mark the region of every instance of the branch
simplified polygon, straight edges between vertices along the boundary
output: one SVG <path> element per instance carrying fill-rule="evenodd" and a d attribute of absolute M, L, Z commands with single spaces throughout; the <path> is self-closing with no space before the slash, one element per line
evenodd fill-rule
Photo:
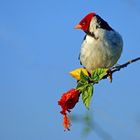
<path fill-rule="evenodd" d="M 113 74 L 114 73 L 121 70 L 123 68 L 127 67 L 128 65 L 140 60 L 140 57 L 137 57 L 137 58 L 130 60 L 127 62 L 121 65 L 112 67 L 110 72 Z M 106 79 L 108 76 L 108 74 L 107 74 L 101 79 Z"/>

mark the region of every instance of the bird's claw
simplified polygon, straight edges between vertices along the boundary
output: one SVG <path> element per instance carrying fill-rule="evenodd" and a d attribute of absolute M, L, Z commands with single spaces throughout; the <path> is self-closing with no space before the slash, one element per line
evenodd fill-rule
<path fill-rule="evenodd" d="M 112 71 L 110 69 L 107 71 L 107 75 L 109 79 L 109 80 L 111 84 L 113 79 L 112 75 Z"/>

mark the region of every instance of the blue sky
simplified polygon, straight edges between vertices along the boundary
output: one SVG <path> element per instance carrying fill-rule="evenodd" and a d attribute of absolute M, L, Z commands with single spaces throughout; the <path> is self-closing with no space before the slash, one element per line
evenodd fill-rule
<path fill-rule="evenodd" d="M 123 36 L 124 44 L 124 48 L 123 53 L 119 61 L 120 64 L 128 60 L 136 57 L 140 55 L 140 48 L 139 44 L 140 36 L 140 26 L 140 2 L 137 0 L 120 0 L 116 1 L 92 0 L 87 1 L 79 0 L 73 0 L 69 1 L 63 0 L 58 1 L 50 0 L 27 0 L 22 1 L 14 0 L 1 1 L 0 8 L 0 85 L 0 140 L 46 140 L 53 139 L 70 140 L 75 138 L 80 140 L 84 139 L 88 140 L 92 139 L 96 140 L 100 140 L 104 139 L 93 130 L 87 137 L 82 137 L 81 132 L 83 128 L 83 123 L 76 123 L 72 122 L 71 132 L 64 132 L 62 125 L 62 117 L 59 112 L 61 108 L 56 104 L 62 93 L 75 86 L 75 80 L 70 77 L 68 72 L 80 66 L 78 59 L 79 52 L 81 43 L 84 36 L 84 32 L 73 28 L 87 13 L 94 11 L 108 21 L 112 27 L 118 31 Z M 139 72 L 140 66 L 140 61 L 131 65 L 127 68 L 115 74 L 114 75 L 113 83 L 111 84 L 106 80 L 100 82 L 100 84 L 96 85 L 91 107 L 95 121 L 101 126 L 103 130 L 109 134 L 113 140 L 122 140 L 127 139 L 140 140 L 140 101 L 140 86 L 139 82 L 140 78 Z M 86 110 L 81 100 L 80 100 L 76 107 L 72 110 L 72 114 L 77 114 L 82 117 L 85 114 Z"/>

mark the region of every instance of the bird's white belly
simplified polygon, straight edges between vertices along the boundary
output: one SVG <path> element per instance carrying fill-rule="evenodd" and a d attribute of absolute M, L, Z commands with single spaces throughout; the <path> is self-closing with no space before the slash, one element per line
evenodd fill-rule
<path fill-rule="evenodd" d="M 96 40 L 92 37 L 90 36 L 86 36 L 86 38 L 83 43 L 81 48 L 80 59 L 81 63 L 86 67 L 88 71 L 98 68 L 109 68 L 116 64 L 121 55 L 122 49 L 123 44 L 122 39 L 119 34 L 115 35 L 115 40 L 111 39 L 108 39 L 111 37 L 109 36 L 101 38 L 100 38 Z"/>

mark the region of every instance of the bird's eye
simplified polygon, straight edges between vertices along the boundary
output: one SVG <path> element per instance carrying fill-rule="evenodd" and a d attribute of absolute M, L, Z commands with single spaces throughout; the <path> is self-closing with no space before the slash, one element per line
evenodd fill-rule
<path fill-rule="evenodd" d="M 86 23 L 87 22 L 83 22 L 82 25 L 84 26 Z"/>

